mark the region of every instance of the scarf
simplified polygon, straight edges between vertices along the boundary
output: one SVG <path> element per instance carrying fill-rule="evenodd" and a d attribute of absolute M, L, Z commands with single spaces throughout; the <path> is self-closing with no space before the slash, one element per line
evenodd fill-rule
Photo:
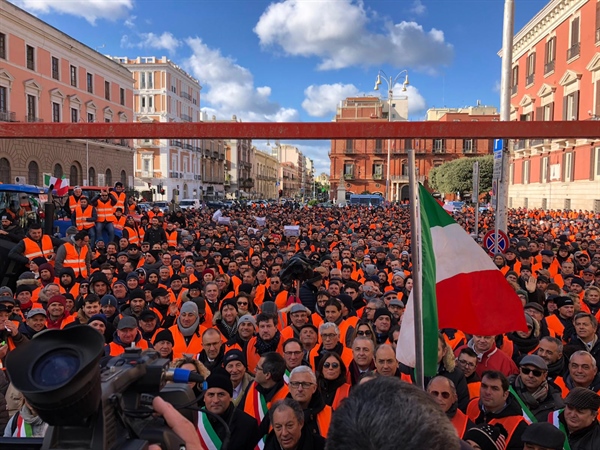
<path fill-rule="evenodd" d="M 540 403 L 547 397 L 549 388 L 547 380 L 544 380 L 540 386 L 533 393 L 528 391 L 522 382 L 521 378 L 518 375 L 514 383 L 514 387 L 519 396 L 523 401 L 530 409 L 534 409 L 538 408 Z"/>
<path fill-rule="evenodd" d="M 323 399 L 328 406 L 332 406 L 334 400 L 337 392 L 337 389 L 345 383 L 346 383 L 346 376 L 341 376 L 334 380 L 329 380 L 322 378 L 319 382 L 319 386 Z"/>
<path fill-rule="evenodd" d="M 256 337 L 256 341 L 255 345 L 257 350 L 257 353 L 262 356 L 264 354 L 268 352 L 276 352 L 281 336 L 281 335 L 278 329 L 276 333 L 272 340 L 267 341 L 263 340 L 258 334 Z"/>
<path fill-rule="evenodd" d="M 221 324 L 223 327 L 226 333 L 228 339 L 232 338 L 237 332 L 237 321 L 234 321 L 232 326 L 230 326 L 223 320 L 221 320 Z"/>
<path fill-rule="evenodd" d="M 516 332 L 507 333 L 507 337 L 514 343 L 517 348 L 519 352 L 527 354 L 536 348 L 539 344 L 539 338 L 534 336 L 533 331 L 530 336 L 525 338 L 520 337 Z"/>
<path fill-rule="evenodd" d="M 198 328 L 200 321 L 199 317 L 197 317 L 194 323 L 189 327 L 183 327 L 180 322 L 179 317 L 177 320 L 177 325 L 179 330 L 182 334 L 184 337 L 188 338 L 192 336 Z"/>

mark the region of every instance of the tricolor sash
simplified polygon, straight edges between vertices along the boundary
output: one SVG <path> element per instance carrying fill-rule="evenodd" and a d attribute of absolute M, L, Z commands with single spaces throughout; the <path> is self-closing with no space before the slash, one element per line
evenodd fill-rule
<path fill-rule="evenodd" d="M 16 437 L 33 437 L 32 425 L 24 421 L 23 417 L 19 414 L 19 416 L 17 419 L 17 431 L 16 429 L 17 434 Z"/>
<path fill-rule="evenodd" d="M 535 416 L 530 410 L 527 406 L 522 400 L 513 388 L 514 387 L 510 386 L 509 390 L 518 402 L 522 410 L 523 416 L 528 425 L 532 423 L 538 422 L 538 421 Z"/>
<path fill-rule="evenodd" d="M 222 442 L 213 427 L 208 418 L 206 414 L 199 410 L 198 417 L 198 427 L 202 448 L 208 450 L 220 450 L 222 446 Z"/>
<path fill-rule="evenodd" d="M 289 385 L 290 370 L 286 369 L 283 377 L 285 385 Z"/>
<path fill-rule="evenodd" d="M 551 413 L 549 416 L 549 422 L 565 434 L 565 441 L 563 447 L 564 450 L 572 450 L 568 441 L 568 434 L 566 428 L 559 418 L 560 413 L 564 412 L 564 408 Z"/>

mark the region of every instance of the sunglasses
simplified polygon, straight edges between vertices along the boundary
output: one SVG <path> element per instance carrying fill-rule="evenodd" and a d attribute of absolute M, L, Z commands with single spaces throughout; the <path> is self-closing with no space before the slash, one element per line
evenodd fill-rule
<path fill-rule="evenodd" d="M 331 368 L 335 369 L 339 368 L 339 363 L 335 362 L 332 363 L 326 362 L 323 365 L 323 367 L 327 369 Z"/>
<path fill-rule="evenodd" d="M 430 391 L 430 394 L 436 397 L 442 396 L 441 397 L 444 399 L 449 399 L 452 393 L 448 392 Z"/>
<path fill-rule="evenodd" d="M 540 370 L 535 369 L 531 369 L 523 367 L 521 367 L 520 370 L 524 375 L 528 375 L 531 373 L 536 377 L 540 377 L 544 372 Z"/>
<path fill-rule="evenodd" d="M 371 336 L 372 334 L 373 333 L 369 330 L 365 330 L 367 331 L 357 331 L 357 336 Z"/>
<path fill-rule="evenodd" d="M 240 306 L 247 306 L 248 304 L 248 302 L 237 302 L 237 305 Z"/>

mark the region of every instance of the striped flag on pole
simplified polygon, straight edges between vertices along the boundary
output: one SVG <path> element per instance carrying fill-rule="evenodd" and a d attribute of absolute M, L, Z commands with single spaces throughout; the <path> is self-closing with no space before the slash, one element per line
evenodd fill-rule
<path fill-rule="evenodd" d="M 67 195 L 69 187 L 69 179 L 63 176 L 63 177 L 59 179 L 55 177 L 48 174 L 44 174 L 44 186 L 47 187 L 54 186 L 54 190 L 56 190 L 56 195 L 60 197 Z"/>

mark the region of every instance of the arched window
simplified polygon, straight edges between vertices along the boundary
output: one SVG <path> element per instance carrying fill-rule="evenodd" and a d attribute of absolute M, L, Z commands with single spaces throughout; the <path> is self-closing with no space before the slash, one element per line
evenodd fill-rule
<path fill-rule="evenodd" d="M 5 158 L 0 158 L 0 182 L 3 183 L 8 184 L 13 182 L 13 180 L 11 180 L 11 169 L 10 162 Z"/>
<path fill-rule="evenodd" d="M 97 185 L 96 178 L 96 172 L 94 168 L 92 167 L 89 168 L 88 179 L 88 185 L 92 186 L 96 186 Z"/>
<path fill-rule="evenodd" d="M 105 177 L 105 185 L 108 186 L 112 186 L 113 184 L 112 177 L 112 173 L 111 169 L 107 168 L 106 170 Z"/>
<path fill-rule="evenodd" d="M 80 174 L 81 172 L 79 168 L 77 163 L 73 163 L 70 168 L 69 177 L 69 182 L 71 186 L 75 186 L 83 184 L 80 180 Z"/>
<path fill-rule="evenodd" d="M 127 174 L 125 170 L 122 170 L 120 174 L 120 180 L 126 188 L 128 185 Z"/>
<path fill-rule="evenodd" d="M 39 166 L 36 161 L 31 161 L 28 166 L 28 170 L 27 183 L 30 184 L 35 185 L 39 185 Z"/>
<path fill-rule="evenodd" d="M 63 170 L 62 166 L 58 163 L 56 164 L 55 164 L 53 173 L 54 175 L 57 179 L 61 179 L 63 175 Z"/>

